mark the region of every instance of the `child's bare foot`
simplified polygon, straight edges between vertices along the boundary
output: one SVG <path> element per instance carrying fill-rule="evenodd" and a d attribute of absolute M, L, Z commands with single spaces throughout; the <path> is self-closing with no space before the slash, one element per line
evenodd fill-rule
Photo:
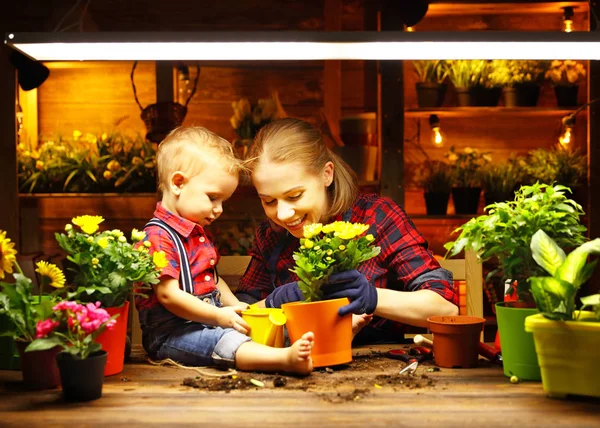
<path fill-rule="evenodd" d="M 305 375 L 310 373 L 313 369 L 313 363 L 311 355 L 314 339 L 314 334 L 311 332 L 307 332 L 298 340 L 291 345 L 288 349 L 288 363 L 286 366 L 286 371 Z"/>
<path fill-rule="evenodd" d="M 352 314 L 352 333 L 354 338 L 358 332 L 364 327 L 370 323 L 374 315 L 370 314 L 362 314 L 360 315 Z"/>

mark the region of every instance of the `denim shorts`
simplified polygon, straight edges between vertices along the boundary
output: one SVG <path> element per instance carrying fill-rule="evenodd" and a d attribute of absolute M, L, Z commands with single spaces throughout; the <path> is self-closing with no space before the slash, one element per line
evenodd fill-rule
<path fill-rule="evenodd" d="M 175 316 L 161 305 L 140 312 L 140 322 L 143 332 L 143 345 L 150 358 L 160 360 L 169 358 L 186 366 L 211 366 L 234 367 L 236 350 L 244 343 L 251 340 L 249 337 L 231 328 L 223 328 L 200 323 L 191 322 Z M 219 290 L 214 290 L 197 298 L 217 307 L 222 307 Z"/>

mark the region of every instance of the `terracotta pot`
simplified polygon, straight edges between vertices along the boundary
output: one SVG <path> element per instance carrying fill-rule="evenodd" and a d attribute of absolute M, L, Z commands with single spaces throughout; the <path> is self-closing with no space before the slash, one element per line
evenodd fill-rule
<path fill-rule="evenodd" d="M 37 390 L 46 389 L 52 389 L 60 386 L 60 377 L 56 361 L 56 357 L 61 348 L 57 347 L 48 350 L 40 351 L 24 352 L 30 342 L 25 342 L 15 341 L 19 356 L 24 383 L 28 388 Z"/>
<path fill-rule="evenodd" d="M 312 354 L 314 368 L 348 363 L 352 361 L 352 318 L 350 314 L 343 317 L 338 316 L 338 309 L 350 302 L 346 298 L 306 303 L 298 302 L 283 304 L 282 308 L 287 320 L 286 324 L 291 342 L 297 341 L 305 332 L 313 332 L 315 337 Z"/>
<path fill-rule="evenodd" d="M 480 336 L 485 322 L 484 318 L 469 316 L 435 316 L 428 318 L 429 328 L 433 334 L 434 352 L 435 361 L 438 366 L 452 368 L 460 367 L 465 368 L 476 367 L 478 359 L 478 345 L 480 341 Z"/>
<path fill-rule="evenodd" d="M 107 360 L 103 375 L 108 376 L 117 374 L 123 371 L 124 362 L 129 309 L 129 302 L 127 301 L 122 307 L 113 307 L 105 308 L 108 313 L 111 317 L 118 313 L 119 315 L 116 319 L 116 323 L 111 330 L 105 330 L 97 337 L 96 341 L 102 345 L 102 349 L 107 352 Z"/>

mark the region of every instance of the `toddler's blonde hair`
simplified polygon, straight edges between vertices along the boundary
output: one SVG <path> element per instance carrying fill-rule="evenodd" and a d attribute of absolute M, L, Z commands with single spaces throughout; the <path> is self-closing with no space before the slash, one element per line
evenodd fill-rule
<path fill-rule="evenodd" d="M 222 167 L 231 174 L 239 177 L 240 172 L 244 169 L 240 160 L 236 158 L 231 145 L 228 141 L 203 127 L 193 126 L 191 127 L 179 127 L 170 132 L 158 146 L 157 153 L 158 184 L 161 191 L 168 189 L 170 176 L 176 171 L 181 171 L 193 177 L 201 172 L 203 168 L 212 167 L 211 162 L 215 161 L 219 163 L 218 167 Z"/>

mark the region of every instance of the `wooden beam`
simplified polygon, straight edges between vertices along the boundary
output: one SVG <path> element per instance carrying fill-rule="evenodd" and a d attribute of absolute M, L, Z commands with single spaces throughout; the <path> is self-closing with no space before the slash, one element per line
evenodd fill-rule
<path fill-rule="evenodd" d="M 156 61 L 156 102 L 170 102 L 174 101 L 174 89 L 173 66 L 170 61 Z"/>
<path fill-rule="evenodd" d="M 324 114 L 334 141 L 339 139 L 340 131 L 339 125 L 341 116 L 342 67 L 340 60 L 329 60 L 324 62 L 324 83 L 323 94 Z M 342 30 L 342 0 L 325 0 L 324 11 L 324 31 L 338 31 Z"/>

